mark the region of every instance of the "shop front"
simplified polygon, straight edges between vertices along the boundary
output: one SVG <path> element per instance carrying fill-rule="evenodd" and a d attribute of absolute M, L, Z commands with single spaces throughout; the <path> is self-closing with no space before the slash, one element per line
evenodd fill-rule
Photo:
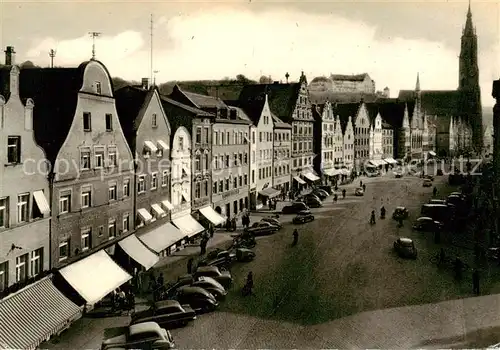
<path fill-rule="evenodd" d="M 272 187 L 267 187 L 262 189 L 262 190 L 257 193 L 259 193 L 258 200 L 260 200 L 261 201 L 263 206 L 269 205 L 269 201 L 274 199 L 280 195 L 281 191 L 276 189 Z"/>
<path fill-rule="evenodd" d="M 280 193 L 283 197 L 284 198 L 289 192 L 291 187 L 290 186 L 290 175 L 285 175 L 287 176 L 282 176 L 274 178 L 273 181 L 273 188 L 274 188 L 280 191 Z"/>
<path fill-rule="evenodd" d="M 298 174 L 297 176 L 293 176 L 293 188 L 296 193 L 300 193 L 306 186 L 307 184 Z"/>
<path fill-rule="evenodd" d="M 205 206 L 207 207 L 200 208 L 199 211 L 205 219 L 209 221 L 211 225 L 217 226 L 224 225 L 226 221 L 226 218 L 225 218 L 220 214 L 215 211 L 211 206 Z"/>
<path fill-rule="evenodd" d="M 225 192 L 221 194 L 212 194 L 213 204 L 216 212 L 230 219 L 239 215 L 245 212 L 248 207 L 249 203 L 248 192 L 246 188 L 237 188 Z M 258 199 L 257 201 L 257 207 L 258 205 Z"/>
<path fill-rule="evenodd" d="M 311 184 L 316 184 L 320 179 L 321 178 L 317 176 L 311 171 L 303 171 L 301 174 L 305 180 Z"/>
<path fill-rule="evenodd" d="M 341 169 L 329 168 L 323 170 L 323 174 L 326 178 L 325 185 L 330 185 L 334 186 L 338 184 L 339 179 L 342 174 L 342 173 Z"/>

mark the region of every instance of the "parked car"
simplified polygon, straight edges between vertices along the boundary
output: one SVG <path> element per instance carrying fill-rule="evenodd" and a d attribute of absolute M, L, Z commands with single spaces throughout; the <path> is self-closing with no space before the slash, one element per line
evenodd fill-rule
<path fill-rule="evenodd" d="M 431 187 L 433 186 L 432 181 L 428 179 L 424 179 L 423 183 L 423 187 Z"/>
<path fill-rule="evenodd" d="M 133 313 L 131 317 L 131 324 L 136 324 L 146 322 L 155 322 L 160 326 L 166 329 L 170 329 L 181 326 L 186 326 L 191 321 L 196 319 L 196 313 L 189 304 L 181 305 L 177 300 L 165 300 L 156 302 L 152 307 L 147 309 Z"/>
<path fill-rule="evenodd" d="M 330 195 L 333 193 L 333 190 L 331 186 L 327 185 L 321 185 L 317 187 L 317 188 L 322 190 L 326 192 Z"/>
<path fill-rule="evenodd" d="M 226 297 L 227 293 L 227 292 L 223 286 L 213 278 L 204 276 L 200 276 L 197 280 L 192 283 L 191 286 L 196 287 L 200 287 L 206 290 L 212 294 L 218 301 L 222 300 Z"/>
<path fill-rule="evenodd" d="M 204 289 L 199 287 L 189 286 L 182 286 L 175 290 L 174 295 L 175 300 L 182 304 L 188 304 L 198 313 L 210 312 L 215 310 L 219 304 L 216 299 L 211 293 Z"/>
<path fill-rule="evenodd" d="M 463 193 L 459 192 L 453 192 L 448 196 L 457 196 L 465 200 L 466 198 L 466 197 Z"/>
<path fill-rule="evenodd" d="M 322 200 L 326 199 L 329 195 L 329 193 L 323 190 L 320 189 L 316 189 L 311 192 Z"/>
<path fill-rule="evenodd" d="M 357 196 L 363 196 L 364 194 L 363 188 L 359 187 L 355 189 L 355 191 L 354 195 Z"/>
<path fill-rule="evenodd" d="M 429 199 L 429 204 L 436 204 L 447 205 L 447 204 L 446 200 L 440 199 L 431 199 L 430 201 Z"/>
<path fill-rule="evenodd" d="M 316 194 L 311 192 L 303 196 L 302 201 L 306 203 L 307 203 L 307 200 L 310 199 L 316 200 L 320 202 L 322 201 L 320 197 Z"/>
<path fill-rule="evenodd" d="M 447 198 L 447 202 L 448 202 L 455 205 L 456 206 L 460 206 L 464 204 L 464 200 L 463 196 L 453 195 L 449 195 Z"/>
<path fill-rule="evenodd" d="M 403 177 L 403 173 L 399 171 L 395 171 L 397 172 L 394 172 L 395 178 L 401 178 Z"/>
<path fill-rule="evenodd" d="M 434 220 L 441 222 L 447 226 L 455 217 L 456 212 L 455 211 L 455 206 L 450 206 L 448 202 L 446 205 L 440 204 L 426 204 L 422 205 L 421 215 L 426 217 L 430 217 Z"/>
<path fill-rule="evenodd" d="M 412 239 L 408 238 L 399 238 L 393 243 L 393 247 L 395 251 L 399 256 L 403 258 L 416 259 L 417 257 L 417 250 L 414 243 Z"/>
<path fill-rule="evenodd" d="M 175 345 L 173 338 L 168 330 L 161 328 L 156 322 L 145 322 L 123 327 L 108 328 L 104 330 L 104 338 L 101 345 L 101 350 L 116 349 L 172 349 Z"/>
<path fill-rule="evenodd" d="M 309 212 L 299 212 L 297 215 L 292 221 L 293 224 L 300 224 L 310 222 L 314 220 L 314 216 Z"/>
<path fill-rule="evenodd" d="M 308 207 L 313 208 L 318 208 L 323 206 L 323 205 L 320 199 L 316 196 L 312 197 L 313 196 L 308 196 L 304 198 L 304 202 Z"/>
<path fill-rule="evenodd" d="M 280 229 L 282 228 L 282 224 L 281 223 L 278 219 L 271 217 L 266 217 L 259 220 L 262 222 L 268 222 L 280 228 Z"/>
<path fill-rule="evenodd" d="M 265 221 L 261 221 L 253 224 L 250 228 L 246 228 L 244 231 L 248 233 L 250 233 L 255 236 L 261 236 L 270 235 L 276 233 L 280 228 L 281 227 L 277 226 Z"/>
<path fill-rule="evenodd" d="M 229 271 L 222 271 L 215 266 L 204 266 L 198 268 L 193 275 L 196 277 L 206 276 L 207 277 L 211 277 L 221 284 L 225 289 L 229 289 L 231 287 L 233 280 L 231 275 Z"/>
<path fill-rule="evenodd" d="M 424 231 L 431 232 L 442 231 L 444 226 L 442 223 L 430 217 L 421 217 L 416 220 L 412 228 L 418 231 Z"/>
<path fill-rule="evenodd" d="M 285 214 L 296 214 L 301 211 L 306 211 L 310 210 L 308 206 L 305 203 L 301 202 L 295 202 L 290 205 L 286 206 L 282 209 L 282 213 Z"/>
<path fill-rule="evenodd" d="M 246 262 L 251 261 L 255 258 L 256 254 L 252 250 L 245 248 L 235 248 L 237 249 L 229 250 L 217 249 L 208 253 L 206 258 L 198 262 L 197 266 L 209 266 L 213 265 L 218 266 L 217 262 L 220 260 L 227 264 L 231 263 L 235 261 L 242 262 Z"/>
<path fill-rule="evenodd" d="M 409 214 L 407 208 L 403 207 L 396 207 L 392 215 L 393 219 L 398 220 L 403 219 L 403 220 L 408 218 Z"/>

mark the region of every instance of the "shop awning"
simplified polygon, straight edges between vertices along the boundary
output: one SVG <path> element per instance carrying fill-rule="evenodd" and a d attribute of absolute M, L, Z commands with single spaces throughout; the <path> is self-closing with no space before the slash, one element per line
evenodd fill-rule
<path fill-rule="evenodd" d="M 164 208 L 171 211 L 172 209 L 173 211 L 174 207 L 168 200 L 164 200 L 161 202 Z"/>
<path fill-rule="evenodd" d="M 100 300 L 109 293 L 131 279 L 132 278 L 129 274 L 113 261 L 105 251 L 102 250 L 59 270 L 59 272 L 62 276 L 79 294 L 89 304 L 94 304 Z"/>
<path fill-rule="evenodd" d="M 144 141 L 144 143 L 145 147 L 149 149 L 151 152 L 156 153 L 158 149 L 157 148 L 155 144 L 153 142 L 149 141 Z"/>
<path fill-rule="evenodd" d="M 268 187 L 260 191 L 259 192 L 260 195 L 270 198 L 273 198 L 277 196 L 281 193 L 281 191 L 273 188 L 274 187 Z"/>
<path fill-rule="evenodd" d="M 225 223 L 226 219 L 219 214 L 210 206 L 206 206 L 206 207 L 199 209 L 199 210 L 205 218 L 209 220 L 212 224 L 216 225 L 220 225 L 224 223 Z"/>
<path fill-rule="evenodd" d="M 434 156 L 436 156 L 436 153 L 433 151 L 429 151 L 429 153 L 428 151 L 429 155 Z"/>
<path fill-rule="evenodd" d="M 386 161 L 380 160 L 370 160 L 369 162 L 375 166 L 382 166 L 388 163 L 384 162 Z"/>
<path fill-rule="evenodd" d="M 45 196 L 42 190 L 41 190 L 33 192 L 33 194 L 34 198 L 38 207 L 40 211 L 43 215 L 46 215 L 50 213 L 50 207 L 46 197 Z"/>
<path fill-rule="evenodd" d="M 0 301 L 0 347 L 3 349 L 34 349 L 47 338 L 65 328 L 67 323 L 79 318 L 81 314 L 81 308 L 76 305 L 64 296 L 53 284 L 50 278 L 47 277 L 7 297 Z"/>
<path fill-rule="evenodd" d="M 390 164 L 397 164 L 397 161 L 390 157 L 386 158 L 383 160 Z"/>
<path fill-rule="evenodd" d="M 314 182 L 315 181 L 319 180 L 320 178 L 313 174 L 314 173 L 308 172 L 304 172 L 306 173 L 301 174 L 309 180 Z"/>
<path fill-rule="evenodd" d="M 330 168 L 328 169 L 324 169 L 323 172 L 325 175 L 330 176 L 335 176 L 341 174 L 341 171 L 338 169 Z"/>
<path fill-rule="evenodd" d="M 351 173 L 351 171 L 347 170 L 349 169 L 343 168 L 341 170 L 341 174 L 344 175 L 350 175 Z"/>
<path fill-rule="evenodd" d="M 133 260 L 145 267 L 146 270 L 148 270 L 158 262 L 159 258 L 157 255 L 152 252 L 133 234 L 117 243 Z"/>
<path fill-rule="evenodd" d="M 144 243 L 148 247 L 154 251 L 158 254 L 166 249 L 184 238 L 185 234 L 183 233 L 176 227 L 171 223 L 167 223 L 163 225 L 158 227 L 157 227 L 151 231 L 144 233 L 137 238 Z"/>
<path fill-rule="evenodd" d="M 300 184 L 306 184 L 306 182 L 299 177 L 297 176 L 295 176 L 292 178 Z"/>
<path fill-rule="evenodd" d="M 170 148 L 169 147 L 166 142 L 163 141 L 163 140 L 159 140 L 157 141 L 159 146 L 165 151 L 166 151 Z"/>
<path fill-rule="evenodd" d="M 144 208 L 140 208 L 139 210 L 138 208 L 138 214 L 140 217 L 142 221 L 144 221 L 145 224 L 149 223 L 153 218 L 151 214 L 145 209 Z"/>
<path fill-rule="evenodd" d="M 152 204 L 151 206 L 154 212 L 158 217 L 162 217 L 166 216 L 166 212 L 162 209 L 160 205 L 155 203 L 156 204 Z"/>
<path fill-rule="evenodd" d="M 205 230 L 203 226 L 199 223 L 190 215 L 186 215 L 179 218 L 173 220 L 173 224 L 179 228 L 184 235 L 185 236 L 191 237 Z"/>

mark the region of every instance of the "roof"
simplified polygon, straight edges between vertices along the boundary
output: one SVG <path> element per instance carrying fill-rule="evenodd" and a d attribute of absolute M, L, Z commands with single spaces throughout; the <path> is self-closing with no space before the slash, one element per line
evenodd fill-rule
<path fill-rule="evenodd" d="M 122 129 L 133 154 L 135 151 L 135 141 L 136 133 L 142 121 L 144 115 L 141 111 L 145 105 L 149 102 L 154 94 L 154 89 L 147 90 L 133 86 L 126 86 L 116 91 L 114 94 L 116 101 L 116 106 Z"/>
<path fill-rule="evenodd" d="M 325 82 L 332 83 L 332 80 L 330 78 L 323 76 L 319 76 L 321 77 L 316 77 L 309 83 L 311 84 L 317 82 Z"/>
<path fill-rule="evenodd" d="M 227 108 L 227 105 L 219 98 L 214 97 L 191 92 L 185 90 L 181 90 L 188 99 L 192 101 L 194 105 L 195 105 L 199 108 Z"/>
<path fill-rule="evenodd" d="M 83 84 L 83 76 L 86 67 L 90 60 L 81 64 L 76 68 L 27 68 L 21 69 L 19 81 L 20 93 L 20 98 L 32 98 L 35 105 L 33 112 L 33 119 L 35 138 L 37 143 L 44 148 L 48 160 L 53 164 L 61 147 L 68 134 L 73 121 L 78 99 L 78 94 Z"/>
<path fill-rule="evenodd" d="M 333 113 L 334 117 L 339 116 L 340 121 L 343 134 L 346 129 L 349 117 L 352 117 L 352 123 L 354 124 L 356 118 L 360 107 L 362 103 L 338 103 L 333 106 Z"/>
<path fill-rule="evenodd" d="M 234 106 L 229 106 L 230 109 L 233 109 L 237 111 L 237 118 L 241 120 L 248 121 L 246 122 L 251 122 L 251 120 L 249 117 L 242 108 Z"/>
<path fill-rule="evenodd" d="M 10 96 L 10 74 L 12 66 L 10 66 L 0 65 L 0 95 L 4 97 L 6 101 L 8 101 Z"/>
<path fill-rule="evenodd" d="M 274 123 L 274 128 L 277 129 L 290 129 L 292 128 L 290 124 L 284 122 L 280 119 L 274 115 L 272 115 L 272 116 Z"/>
<path fill-rule="evenodd" d="M 240 95 L 238 102 L 239 107 L 240 107 L 254 124 L 257 125 L 259 121 L 262 114 L 263 108 L 265 104 L 266 97 L 265 90 L 263 93 L 253 94 Z"/>
<path fill-rule="evenodd" d="M 360 102 L 362 100 L 365 102 L 373 102 L 377 101 L 380 97 L 375 94 L 369 94 L 361 92 L 341 92 L 310 90 L 310 97 L 311 103 L 323 104 L 327 101 L 333 102 L 348 103 Z"/>
<path fill-rule="evenodd" d="M 405 103 L 400 101 L 396 99 L 389 99 L 379 104 L 379 110 L 381 117 L 383 121 L 389 124 L 393 127 L 398 128 L 402 127 L 405 107 Z"/>
<path fill-rule="evenodd" d="M 180 108 L 194 115 L 194 116 L 205 117 L 214 117 L 214 115 L 208 112 L 201 110 L 201 109 L 189 106 L 175 100 L 171 99 L 171 98 L 164 95 L 159 96 L 161 97 L 162 103 L 165 109 L 165 104 L 169 104 L 176 107 Z"/>
<path fill-rule="evenodd" d="M 365 104 L 367 111 L 370 124 L 374 124 L 376 118 L 379 112 L 379 104 L 377 103 L 365 103 Z"/>
<path fill-rule="evenodd" d="M 345 81 L 362 81 L 369 75 L 366 73 L 361 73 L 363 74 L 352 75 L 332 74 L 331 73 L 331 78 L 332 80 Z"/>
<path fill-rule="evenodd" d="M 456 90 L 425 90 L 421 92 L 421 98 L 422 108 L 427 114 L 434 115 L 456 115 L 457 113 L 459 98 L 459 92 Z M 416 96 L 415 91 L 409 90 L 401 90 L 399 93 L 399 99 L 406 102 L 410 102 L 414 103 Z"/>
<path fill-rule="evenodd" d="M 239 97 L 239 101 L 246 101 L 259 100 L 267 91 L 269 107 L 272 113 L 285 122 L 290 122 L 292 119 L 293 112 L 295 108 L 300 91 L 301 83 L 291 83 L 287 84 L 277 83 L 272 84 L 264 84 L 246 85 L 241 92 Z"/>

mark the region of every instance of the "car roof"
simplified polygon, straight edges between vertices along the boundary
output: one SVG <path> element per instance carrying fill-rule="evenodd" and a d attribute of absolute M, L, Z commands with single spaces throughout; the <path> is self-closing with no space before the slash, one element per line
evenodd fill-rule
<path fill-rule="evenodd" d="M 174 300 L 163 300 L 155 303 L 155 306 L 158 308 L 165 308 L 174 306 L 179 307 L 180 305 L 180 303 L 178 301 Z"/>
<path fill-rule="evenodd" d="M 400 206 L 399 206 L 394 209 L 396 210 L 404 210 L 407 208 Z"/>
<path fill-rule="evenodd" d="M 142 333 L 147 332 L 155 331 L 156 332 L 160 332 L 161 328 L 159 326 L 156 322 L 142 322 L 144 323 L 140 323 L 132 325 L 131 325 L 129 329 L 129 333 L 131 336 Z"/>
<path fill-rule="evenodd" d="M 425 217 L 420 217 L 416 220 L 419 221 L 430 221 L 428 220 L 434 221 L 431 217 L 427 217 L 423 216 Z"/>
<path fill-rule="evenodd" d="M 428 203 L 423 205 L 425 207 L 446 207 L 448 206 L 444 204 L 432 203 Z"/>
<path fill-rule="evenodd" d="M 413 241 L 412 239 L 404 237 L 402 237 L 398 239 L 400 242 L 405 243 L 412 243 Z"/>
<path fill-rule="evenodd" d="M 204 267 L 199 267 L 196 272 L 200 272 L 215 271 L 219 272 L 219 268 L 218 270 L 217 266 L 202 266 Z"/>
<path fill-rule="evenodd" d="M 192 286 L 183 286 L 178 289 L 178 290 L 183 292 L 187 294 L 191 293 L 194 294 L 200 294 L 209 295 L 209 292 L 204 289 L 200 287 Z"/>

